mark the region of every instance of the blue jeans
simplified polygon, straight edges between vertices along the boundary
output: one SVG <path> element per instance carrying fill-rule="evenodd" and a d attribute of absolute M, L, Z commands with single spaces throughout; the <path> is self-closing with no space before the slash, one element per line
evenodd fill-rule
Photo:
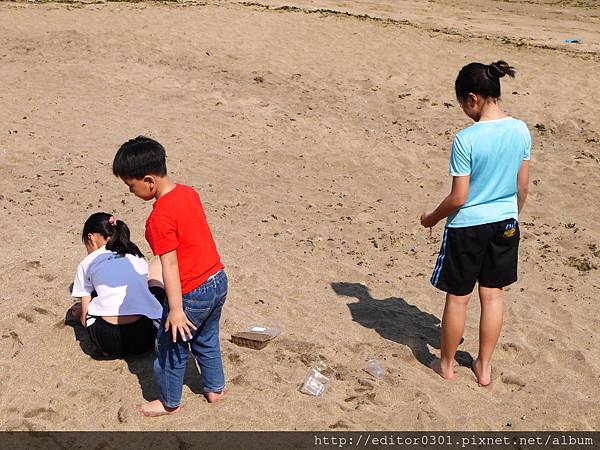
<path fill-rule="evenodd" d="M 172 330 L 165 332 L 164 324 L 169 311 L 168 302 L 164 303 L 161 323 L 156 340 L 156 354 L 154 362 L 154 375 L 159 388 L 161 403 L 170 408 L 176 408 L 180 404 L 182 393 L 183 381 L 190 349 L 195 357 L 199 367 L 205 392 L 221 392 L 225 386 L 225 381 L 220 349 L 219 330 L 219 324 L 222 308 L 226 298 L 228 287 L 228 281 L 225 273 L 222 269 L 197 288 L 183 296 L 183 308 L 187 317 L 197 328 L 191 340 L 184 342 L 178 334 L 176 343 L 172 341 Z"/>

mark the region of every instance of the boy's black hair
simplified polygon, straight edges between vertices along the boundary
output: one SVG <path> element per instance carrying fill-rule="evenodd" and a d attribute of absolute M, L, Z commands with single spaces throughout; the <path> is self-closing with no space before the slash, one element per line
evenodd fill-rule
<path fill-rule="evenodd" d="M 115 156 L 113 162 L 113 174 L 118 177 L 123 178 L 143 179 L 147 175 L 152 175 L 165 176 L 167 172 L 165 151 L 162 145 L 153 139 L 143 136 L 139 136 L 126 142 L 120 147 Z"/>
<path fill-rule="evenodd" d="M 130 231 L 127 225 L 122 220 L 115 220 L 113 215 L 103 212 L 98 212 L 91 215 L 85 222 L 82 233 L 82 242 L 88 243 L 87 235 L 91 233 L 98 233 L 108 240 L 106 245 L 106 249 L 114 252 L 120 255 L 130 254 L 143 258 L 143 254 L 135 244 L 130 241 Z M 111 222 L 111 218 L 113 218 L 114 226 Z"/>
<path fill-rule="evenodd" d="M 460 71 L 455 82 L 456 97 L 460 100 L 466 99 L 469 93 L 478 94 L 485 98 L 491 97 L 494 98 L 499 98 L 501 94 L 500 81 L 499 79 L 506 75 L 514 78 L 515 74 L 514 68 L 510 66 L 504 60 L 500 60 L 489 65 L 478 63 L 471 63 L 463 67 Z"/>

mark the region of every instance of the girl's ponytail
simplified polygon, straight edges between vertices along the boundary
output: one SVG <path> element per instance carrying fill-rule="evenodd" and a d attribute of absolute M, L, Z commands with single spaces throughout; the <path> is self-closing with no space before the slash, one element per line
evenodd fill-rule
<path fill-rule="evenodd" d="M 455 89 L 456 95 L 459 100 L 463 100 L 467 98 L 470 93 L 479 95 L 485 98 L 499 98 L 501 95 L 500 79 L 506 75 L 514 79 L 515 74 L 515 69 L 503 60 L 499 60 L 488 65 L 480 63 L 471 63 L 463 67 L 460 71 L 455 82 Z"/>
<path fill-rule="evenodd" d="M 491 78 L 501 78 L 507 75 L 514 79 L 515 73 L 514 67 L 510 66 L 506 61 L 500 60 L 499 61 L 492 63 L 488 66 L 486 70 L 486 74 Z"/>
<path fill-rule="evenodd" d="M 106 245 L 106 249 L 114 252 L 120 255 L 131 254 L 143 258 L 143 254 L 135 244 L 130 241 L 130 231 L 127 225 L 122 220 L 118 220 L 111 216 L 108 221 L 114 229 L 113 233 L 108 241 Z"/>
<path fill-rule="evenodd" d="M 130 254 L 143 258 L 143 254 L 135 244 L 130 241 L 130 231 L 126 224 L 122 221 L 116 219 L 113 215 L 103 212 L 99 212 L 91 215 L 85 222 L 82 233 L 82 242 L 87 243 L 89 234 L 97 233 L 107 239 L 106 249 L 114 252 L 120 255 Z"/>

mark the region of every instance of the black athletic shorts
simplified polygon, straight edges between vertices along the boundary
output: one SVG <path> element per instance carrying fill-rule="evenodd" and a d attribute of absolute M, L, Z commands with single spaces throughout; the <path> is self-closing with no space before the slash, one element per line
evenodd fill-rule
<path fill-rule="evenodd" d="M 430 282 L 439 289 L 454 295 L 466 295 L 472 292 L 477 281 L 481 287 L 501 288 L 514 283 L 517 279 L 518 248 L 520 235 L 518 221 L 511 218 L 502 221 L 474 226 L 459 228 L 446 227 L 439 255 Z"/>

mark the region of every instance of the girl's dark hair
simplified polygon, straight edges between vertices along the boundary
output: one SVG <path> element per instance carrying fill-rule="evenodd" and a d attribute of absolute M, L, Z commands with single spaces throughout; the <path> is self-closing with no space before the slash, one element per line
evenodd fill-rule
<path fill-rule="evenodd" d="M 158 142 L 150 138 L 143 136 L 139 136 L 124 143 L 119 149 L 114 157 L 113 166 L 113 174 L 118 177 L 123 178 L 143 179 L 147 175 L 153 175 L 164 176 L 167 174 L 166 159 L 166 154 L 163 146 Z"/>
<path fill-rule="evenodd" d="M 501 96 L 500 78 L 506 75 L 514 78 L 515 74 L 514 68 L 510 66 L 504 60 L 500 60 L 489 65 L 478 63 L 471 63 L 463 67 L 460 71 L 455 82 L 456 97 L 460 100 L 467 98 L 469 93 L 478 94 L 485 98 L 491 97 L 496 98 Z"/>
<path fill-rule="evenodd" d="M 98 212 L 91 215 L 85 222 L 82 233 L 82 242 L 88 243 L 87 235 L 91 233 L 98 233 L 108 240 L 106 245 L 106 249 L 114 252 L 120 255 L 130 254 L 143 258 L 143 254 L 135 244 L 130 241 L 130 231 L 126 224 L 120 220 L 115 220 L 113 215 L 103 212 Z"/>

